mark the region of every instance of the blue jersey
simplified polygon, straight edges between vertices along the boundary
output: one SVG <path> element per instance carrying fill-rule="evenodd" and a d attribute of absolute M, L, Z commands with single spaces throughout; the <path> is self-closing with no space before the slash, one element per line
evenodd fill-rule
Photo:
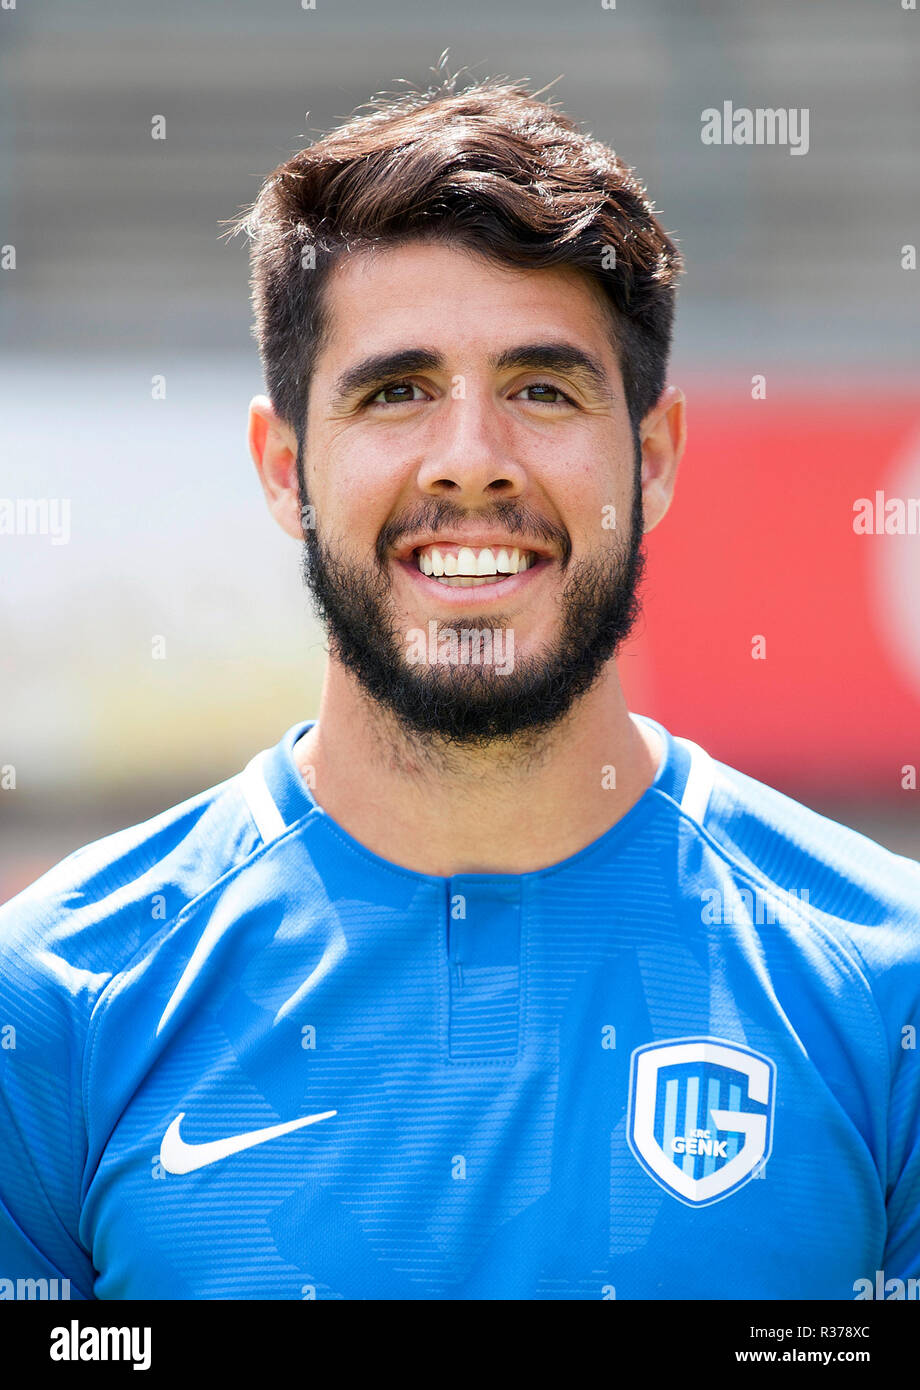
<path fill-rule="evenodd" d="M 730 768 L 651 721 L 666 749 L 653 784 L 619 821 L 586 848 L 537 872 L 431 875 L 410 871 L 368 851 L 314 802 L 292 755 L 302 722 L 230 780 L 142 824 L 77 851 L 0 910 L 0 1294 L 109 1299 L 499 1299 L 854 1298 L 861 1284 L 920 1275 L 920 867 Z"/>

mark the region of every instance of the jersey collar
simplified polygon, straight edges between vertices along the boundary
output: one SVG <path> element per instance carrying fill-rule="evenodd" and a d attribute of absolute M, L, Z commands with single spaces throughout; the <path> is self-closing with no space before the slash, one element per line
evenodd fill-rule
<path fill-rule="evenodd" d="M 292 725 L 275 746 L 258 754 L 240 775 L 243 792 L 256 825 L 266 844 L 284 834 L 297 823 L 314 817 L 362 856 L 391 871 L 395 866 L 356 841 L 316 802 L 295 761 L 294 745 L 317 721 L 309 720 Z M 600 849 L 619 843 L 625 832 L 639 824 L 662 797 L 681 809 L 684 815 L 702 826 L 712 786 L 713 764 L 707 753 L 691 741 L 673 736 L 664 726 L 647 716 L 635 714 L 631 717 L 644 723 L 659 734 L 664 751 L 653 782 L 632 808 L 602 835 L 572 856 L 539 870 L 511 877 L 533 878 L 555 872 Z M 414 874 L 419 880 L 434 881 L 434 875 Z M 509 877 L 498 874 L 483 877 Z"/>

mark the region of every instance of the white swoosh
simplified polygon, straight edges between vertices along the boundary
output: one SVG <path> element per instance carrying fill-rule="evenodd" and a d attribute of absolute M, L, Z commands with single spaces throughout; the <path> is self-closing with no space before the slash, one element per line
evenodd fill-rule
<path fill-rule="evenodd" d="M 164 1170 L 174 1174 L 185 1174 L 213 1163 L 238 1152 L 335 1115 L 338 1111 L 330 1110 L 228 1138 L 194 1145 L 188 1144 L 181 1138 L 178 1130 L 186 1112 L 180 1112 L 171 1123 L 162 1140 L 159 1158 Z"/>

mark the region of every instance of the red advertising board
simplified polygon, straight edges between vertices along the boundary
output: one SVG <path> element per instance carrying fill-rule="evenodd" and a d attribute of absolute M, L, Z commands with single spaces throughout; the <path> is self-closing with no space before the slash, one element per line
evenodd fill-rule
<path fill-rule="evenodd" d="M 920 764 L 920 403 L 903 395 L 864 394 L 809 397 L 778 393 L 738 405 L 687 391 L 688 442 L 671 511 L 648 537 L 648 566 L 638 639 L 622 652 L 620 667 L 630 706 L 658 718 L 675 733 L 697 740 L 715 756 L 777 786 L 852 796 L 903 796 L 903 768 Z"/>

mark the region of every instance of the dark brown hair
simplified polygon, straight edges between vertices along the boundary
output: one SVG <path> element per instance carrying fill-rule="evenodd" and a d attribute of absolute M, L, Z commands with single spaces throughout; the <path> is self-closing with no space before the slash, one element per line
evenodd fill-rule
<path fill-rule="evenodd" d="M 658 221 L 643 184 L 610 148 L 582 133 L 569 117 L 506 78 L 490 78 L 457 92 L 454 78 L 437 88 L 373 100 L 367 114 L 357 115 L 283 163 L 266 179 L 254 204 L 231 224 L 231 231 L 250 235 L 254 329 L 273 406 L 295 432 L 302 448 L 310 376 L 327 327 L 322 292 L 329 270 L 344 252 L 423 238 L 442 239 L 474 250 L 495 262 L 521 267 L 573 267 L 588 273 L 606 294 L 633 433 L 664 387 L 673 323 L 676 279 L 682 268 L 680 253 Z"/>

